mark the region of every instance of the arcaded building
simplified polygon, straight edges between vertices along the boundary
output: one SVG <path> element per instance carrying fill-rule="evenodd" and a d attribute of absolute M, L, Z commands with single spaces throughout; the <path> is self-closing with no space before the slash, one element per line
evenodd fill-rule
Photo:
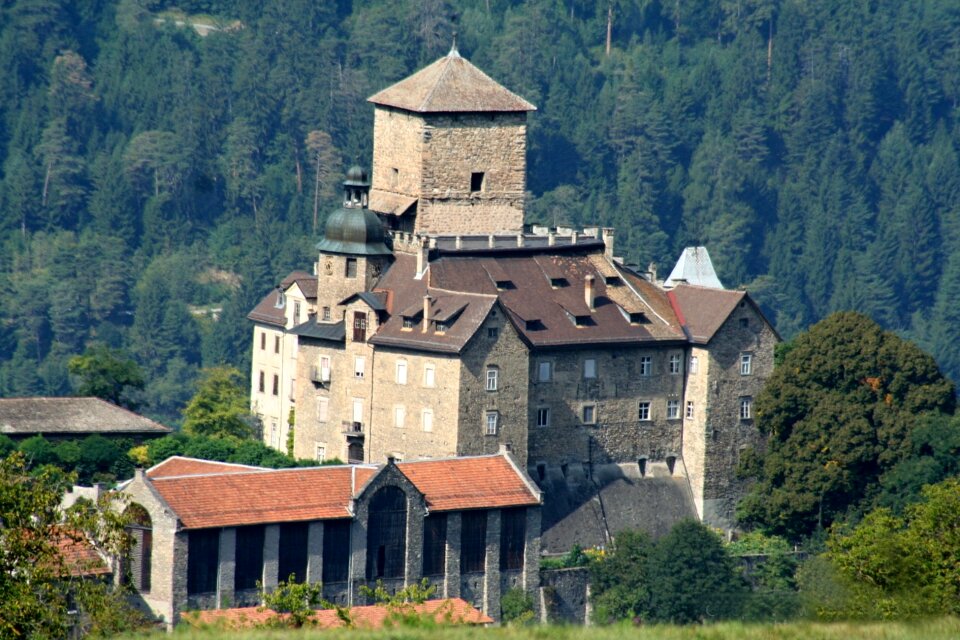
<path fill-rule="evenodd" d="M 543 547 L 564 552 L 572 544 L 602 544 L 623 528 L 643 527 L 658 535 L 679 518 L 694 516 L 720 527 L 734 526 L 734 506 L 743 489 L 735 474 L 741 451 L 758 442 L 752 401 L 772 371 L 776 333 L 747 292 L 723 289 L 703 247 L 687 249 L 669 279 L 625 265 L 615 254 L 613 230 L 530 227 L 523 224 L 526 119 L 533 106 L 503 88 L 455 52 L 376 95 L 372 182 L 361 168 L 352 168 L 345 183 L 343 207 L 330 215 L 312 272 L 292 274 L 249 315 L 254 322 L 251 406 L 263 419 L 265 442 L 283 449 L 290 426 L 295 456 L 365 463 L 493 454 L 506 445 L 544 492 Z M 271 386 L 279 355 L 289 358 L 275 386 Z"/>
<path fill-rule="evenodd" d="M 541 492 L 505 450 L 493 455 L 405 462 L 389 459 L 382 465 L 337 465 L 279 470 L 175 457 L 139 473 L 121 489 L 136 517 L 132 532 L 136 540 L 128 573 L 145 606 L 169 625 L 177 623 L 181 612 L 261 605 L 259 583 L 267 592 L 283 581 L 322 583 L 324 599 L 346 606 L 369 604 L 358 588 L 382 583 L 391 592 L 427 578 L 439 598 L 461 598 L 498 620 L 501 594 L 514 587 L 533 592 L 539 585 Z"/>

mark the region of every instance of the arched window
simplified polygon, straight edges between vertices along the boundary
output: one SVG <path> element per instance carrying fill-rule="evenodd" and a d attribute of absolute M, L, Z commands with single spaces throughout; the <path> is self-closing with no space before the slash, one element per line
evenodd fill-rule
<path fill-rule="evenodd" d="M 400 578 L 404 577 L 406 540 L 406 495 L 400 488 L 392 486 L 387 486 L 378 490 L 370 500 L 367 548 L 367 579 L 390 578 Z"/>
<path fill-rule="evenodd" d="M 150 593 L 152 566 L 151 560 L 152 552 L 152 522 L 149 514 L 144 507 L 136 503 L 131 503 L 124 512 L 129 518 L 129 523 L 126 528 L 127 532 L 131 537 L 133 543 L 128 560 L 128 568 L 123 577 L 125 582 L 133 586 L 140 593 Z"/>

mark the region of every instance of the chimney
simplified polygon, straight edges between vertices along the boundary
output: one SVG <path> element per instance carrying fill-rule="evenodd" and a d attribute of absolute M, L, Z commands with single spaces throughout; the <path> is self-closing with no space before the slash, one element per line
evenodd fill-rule
<path fill-rule="evenodd" d="M 517 241 L 517 247 L 523 247 L 524 245 L 524 234 L 520 233 L 516 235 Z"/>
<path fill-rule="evenodd" d="M 577 244 L 578 240 L 578 232 L 574 229 L 571 234 L 571 244 Z"/>
<path fill-rule="evenodd" d="M 428 294 L 424 296 L 423 317 L 422 332 L 425 333 L 429 330 L 428 329 L 430 318 L 430 308 L 432 301 L 432 297 Z"/>
<path fill-rule="evenodd" d="M 601 234 L 605 247 L 605 255 L 608 259 L 612 259 L 614 254 L 614 229 L 610 227 L 603 227 L 601 230 Z"/>
<path fill-rule="evenodd" d="M 494 234 L 489 234 L 488 237 L 488 247 L 490 248 L 494 248 L 495 246 L 495 238 Z"/>
<path fill-rule="evenodd" d="M 458 236 L 455 236 L 455 248 L 458 250 L 462 248 L 462 238 L 460 235 L 456 235 Z"/>
<path fill-rule="evenodd" d="M 595 311 L 595 299 L 594 276 L 589 274 L 585 276 L 585 284 L 584 295 L 586 304 L 591 311 Z"/>
<path fill-rule="evenodd" d="M 429 250 L 428 239 L 422 236 L 419 240 L 419 245 L 417 255 L 417 274 L 418 276 L 424 273 L 428 265 L 429 259 Z"/>
<path fill-rule="evenodd" d="M 556 241 L 556 235 L 555 231 L 549 231 L 548 234 L 548 246 L 554 246 Z"/>
<path fill-rule="evenodd" d="M 648 277 L 649 281 L 655 284 L 657 283 L 657 266 L 655 262 L 650 262 L 648 266 Z"/>
<path fill-rule="evenodd" d="M 391 454 L 386 455 L 387 466 L 391 466 L 395 465 L 396 461 L 395 455 Z"/>

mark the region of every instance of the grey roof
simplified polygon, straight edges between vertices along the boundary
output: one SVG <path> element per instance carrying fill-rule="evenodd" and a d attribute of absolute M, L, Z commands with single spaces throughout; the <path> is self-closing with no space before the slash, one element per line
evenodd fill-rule
<path fill-rule="evenodd" d="M 315 318 L 312 318 L 306 322 L 292 328 L 289 332 L 295 335 L 322 340 L 341 342 L 345 342 L 345 325 L 343 320 L 333 324 L 317 322 Z"/>
<path fill-rule="evenodd" d="M 395 84 L 379 92 L 367 100 L 373 103 L 419 113 L 487 112 L 524 112 L 537 110 L 534 105 L 506 89 L 460 55 L 455 48 L 448 55 Z"/>
<path fill-rule="evenodd" d="M 677 263 L 664 284 L 668 287 L 686 283 L 687 284 L 718 289 L 724 289 L 716 273 L 706 247 L 689 247 L 685 248 Z"/>
<path fill-rule="evenodd" d="M 355 255 L 388 255 L 392 253 L 386 246 L 383 225 L 378 216 L 370 209 L 359 207 L 339 208 L 329 216 L 325 229 L 324 238 L 315 246 L 318 250 L 325 253 Z"/>
<path fill-rule="evenodd" d="M 0 399 L 0 433 L 9 435 L 62 434 L 138 434 L 161 435 L 172 433 L 172 429 L 128 410 L 95 397 L 34 397 Z"/>
<path fill-rule="evenodd" d="M 374 292 L 365 291 L 352 294 L 338 304 L 346 304 L 356 298 L 359 298 L 375 311 L 382 312 L 387 310 L 386 301 L 387 294 L 384 292 Z"/>

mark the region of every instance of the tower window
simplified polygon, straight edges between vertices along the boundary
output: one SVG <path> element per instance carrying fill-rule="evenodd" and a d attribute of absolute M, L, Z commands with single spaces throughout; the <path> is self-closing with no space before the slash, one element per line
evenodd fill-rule
<path fill-rule="evenodd" d="M 346 258 L 345 277 L 349 278 L 353 278 L 357 277 L 357 258 Z"/>
<path fill-rule="evenodd" d="M 485 172 L 472 172 L 471 175 L 471 192 L 481 192 L 485 190 Z"/>
<path fill-rule="evenodd" d="M 395 188 L 399 186 L 400 176 L 399 168 L 393 167 L 391 171 L 392 186 Z"/>

